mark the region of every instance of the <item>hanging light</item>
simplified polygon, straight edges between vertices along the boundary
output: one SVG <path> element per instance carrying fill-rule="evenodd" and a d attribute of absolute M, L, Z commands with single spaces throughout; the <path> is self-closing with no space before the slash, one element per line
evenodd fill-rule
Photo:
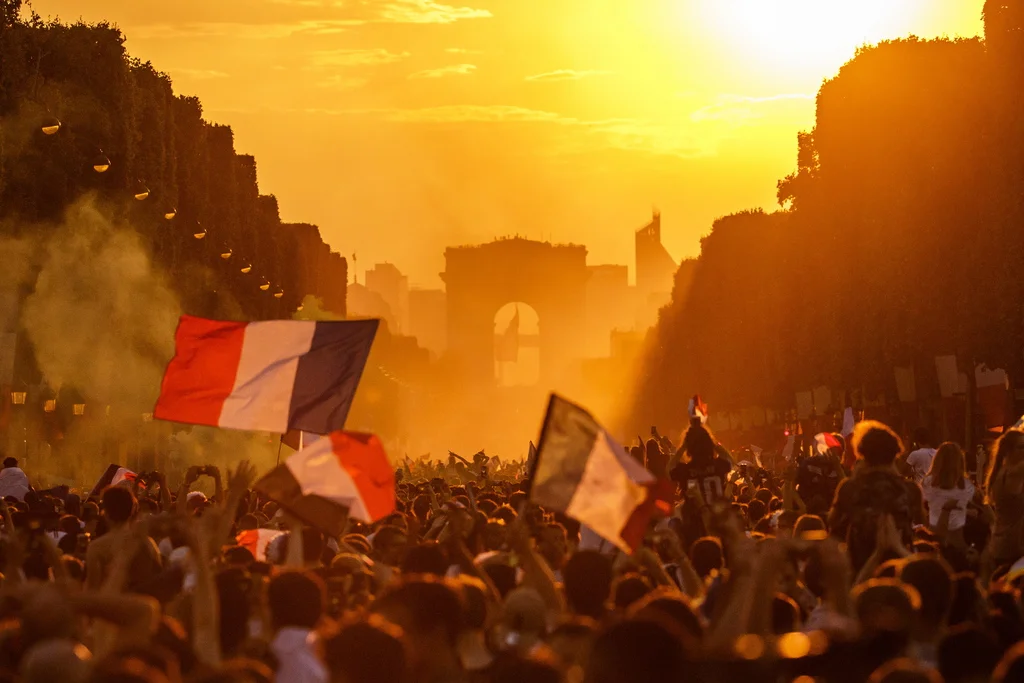
<path fill-rule="evenodd" d="M 21 391 L 13 391 L 11 394 L 11 401 L 13 405 L 25 405 L 27 397 L 27 392 Z"/>
<path fill-rule="evenodd" d="M 110 169 L 111 163 L 108 157 L 100 151 L 97 157 L 93 161 L 93 169 L 98 173 L 103 173 Z"/>
<path fill-rule="evenodd" d="M 299 312 L 303 311 L 304 307 L 304 305 L 300 303 L 297 308 L 296 311 Z"/>
<path fill-rule="evenodd" d="M 248 274 L 252 269 L 252 268 L 251 264 L 247 263 L 247 264 L 243 266 L 240 270 L 240 272 L 244 274 Z"/>
<path fill-rule="evenodd" d="M 278 290 L 274 292 L 273 296 L 278 299 L 279 299 L 283 298 L 284 294 L 283 290 L 282 289 L 278 289 Z"/>
<path fill-rule="evenodd" d="M 204 239 L 207 234 L 206 228 L 198 225 L 197 226 L 193 235 L 195 239 L 200 240 Z"/>
<path fill-rule="evenodd" d="M 56 399 L 49 399 L 44 402 L 44 412 L 51 413 L 55 412 L 56 408 Z"/>
<path fill-rule="evenodd" d="M 148 187 L 143 183 L 139 182 L 135 190 L 134 197 L 135 199 L 140 201 L 144 200 L 149 197 L 150 191 Z"/>
<path fill-rule="evenodd" d="M 61 126 L 61 122 L 55 117 L 50 116 L 45 119 L 44 120 L 41 127 L 41 131 L 46 135 L 52 135 L 58 132 Z"/>
<path fill-rule="evenodd" d="M 164 218 L 167 220 L 171 220 L 175 218 L 176 214 L 176 207 L 168 207 L 164 214 Z"/>
<path fill-rule="evenodd" d="M 85 404 L 79 403 L 75 403 L 77 404 L 73 404 L 73 414 L 76 416 L 83 416 L 85 411 Z"/>
<path fill-rule="evenodd" d="M 233 252 L 230 248 L 226 248 L 221 252 L 220 256 L 221 258 L 226 260 L 231 258 Z"/>
<path fill-rule="evenodd" d="M 271 284 L 267 281 L 265 281 L 259 285 L 260 290 L 265 291 L 269 290 Z"/>

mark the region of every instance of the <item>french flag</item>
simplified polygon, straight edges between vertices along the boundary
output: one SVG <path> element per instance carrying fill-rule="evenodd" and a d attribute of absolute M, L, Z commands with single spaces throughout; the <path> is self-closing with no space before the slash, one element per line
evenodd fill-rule
<path fill-rule="evenodd" d="M 269 472 L 254 484 L 253 488 L 277 503 L 294 516 L 334 536 L 342 533 L 348 516 L 371 524 L 395 511 L 395 492 L 394 473 L 379 438 L 375 435 L 338 431 L 325 436 L 292 456 Z"/>
<path fill-rule="evenodd" d="M 293 429 L 325 435 L 343 427 L 378 327 L 378 320 L 340 321 L 289 321 L 233 322 L 212 320 L 185 315 L 180 319 L 175 338 L 176 352 L 166 371 L 153 417 L 168 421 L 245 430 L 285 433 Z"/>
<path fill-rule="evenodd" d="M 89 496 L 91 498 L 96 496 L 109 486 L 115 486 L 123 482 L 134 482 L 137 478 L 137 474 L 126 468 L 116 464 L 110 464 L 103 474 L 96 483 Z"/>
<path fill-rule="evenodd" d="M 832 433 L 820 433 L 814 436 L 815 442 L 815 448 L 817 453 L 825 455 L 830 449 L 842 449 L 842 444 Z"/>
<path fill-rule="evenodd" d="M 257 529 L 241 531 L 236 537 L 236 543 L 250 551 L 257 562 L 265 562 L 267 558 L 266 554 L 267 548 L 273 540 L 287 532 L 262 528 Z"/>

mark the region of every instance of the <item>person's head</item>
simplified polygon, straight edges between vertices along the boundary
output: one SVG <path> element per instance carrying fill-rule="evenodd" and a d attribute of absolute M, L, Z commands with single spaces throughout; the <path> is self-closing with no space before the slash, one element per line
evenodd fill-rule
<path fill-rule="evenodd" d="M 622 621 L 609 627 L 595 639 L 589 660 L 584 669 L 584 683 L 632 683 L 636 681 L 683 681 L 686 662 L 684 651 L 674 633 L 658 622 L 644 619 Z"/>
<path fill-rule="evenodd" d="M 930 448 L 934 446 L 934 442 L 927 427 L 922 426 L 915 428 L 913 435 L 913 443 L 916 448 Z"/>
<path fill-rule="evenodd" d="M 858 458 L 864 461 L 865 466 L 878 467 L 891 466 L 899 454 L 903 452 L 904 448 L 900 439 L 892 429 L 877 421 L 864 421 L 857 424 L 853 437 L 853 448 Z"/>
<path fill-rule="evenodd" d="M 547 608 L 543 598 L 535 589 L 528 587 L 519 587 L 510 592 L 506 597 L 502 610 L 500 622 L 494 633 L 498 641 L 497 646 L 504 650 L 515 650 L 525 653 L 530 651 L 546 635 L 547 621 Z"/>
<path fill-rule="evenodd" d="M 68 639 L 53 639 L 43 641 L 31 647 L 21 660 L 21 680 L 25 683 L 50 683 L 54 681 L 65 683 L 83 683 L 88 680 L 91 671 L 92 657 L 88 649 L 76 641 Z"/>
<path fill-rule="evenodd" d="M 538 541 L 538 550 L 550 567 L 554 570 L 560 570 L 565 563 L 569 549 L 566 529 L 559 523 L 550 523 L 541 528 Z"/>
<path fill-rule="evenodd" d="M 645 619 L 657 621 L 667 618 L 679 629 L 684 641 L 687 646 L 695 649 L 699 648 L 703 636 L 704 628 L 700 618 L 683 595 L 677 591 L 664 588 L 659 588 L 649 593 L 630 607 L 627 614 L 630 619 Z"/>
<path fill-rule="evenodd" d="M 442 577 L 446 574 L 450 564 L 444 551 L 438 543 L 427 541 L 409 548 L 402 561 L 400 567 L 402 574 L 423 575 L 431 575 L 437 577 Z"/>
<path fill-rule="evenodd" d="M 938 668 L 946 683 L 972 683 L 990 680 L 994 669 L 1000 660 L 1002 653 L 998 643 L 993 636 L 978 626 L 965 624 L 954 628 L 941 639 L 937 650 Z"/>
<path fill-rule="evenodd" d="M 864 634 L 868 638 L 882 634 L 889 640 L 908 640 L 922 602 L 915 588 L 893 579 L 872 579 L 856 586 L 851 593 L 856 613 Z"/>
<path fill-rule="evenodd" d="M 570 558 L 563 569 L 563 582 L 567 601 L 574 614 L 600 619 L 604 614 L 611 589 L 613 575 L 611 559 L 595 551 L 577 551 Z"/>
<path fill-rule="evenodd" d="M 390 567 L 397 567 L 403 559 L 408 543 L 408 534 L 401 528 L 394 525 L 385 525 L 375 533 L 372 542 L 374 559 Z"/>
<path fill-rule="evenodd" d="M 458 592 L 442 580 L 433 577 L 409 576 L 392 586 L 371 605 L 371 611 L 402 630 L 405 643 L 412 667 L 429 667 L 440 658 L 451 660 L 455 658 L 458 639 L 463 627 L 464 608 Z"/>
<path fill-rule="evenodd" d="M 620 576 L 615 580 L 612 592 L 614 605 L 617 610 L 623 611 L 627 609 L 633 604 L 647 595 L 653 590 L 653 586 L 643 575 L 636 573 L 628 573 Z"/>
<path fill-rule="evenodd" d="M 101 498 L 103 509 L 103 514 L 108 523 L 113 526 L 123 525 L 130 520 L 136 509 L 136 500 L 131 491 L 123 487 L 111 486 L 104 490 Z"/>
<path fill-rule="evenodd" d="M 724 565 L 723 549 L 720 540 L 716 537 L 702 537 L 694 542 L 690 549 L 689 558 L 699 576 L 705 580 L 714 573 L 720 572 Z"/>
<path fill-rule="evenodd" d="M 3 468 L 14 468 L 18 467 L 18 462 L 16 458 L 10 457 L 6 457 L 3 461 Z"/>
<path fill-rule="evenodd" d="M 272 626 L 275 631 L 288 627 L 311 629 L 315 627 L 323 614 L 325 603 L 325 588 L 323 583 L 315 574 L 298 571 L 288 571 L 273 577 L 269 584 L 267 594 Z"/>
<path fill-rule="evenodd" d="M 945 624 L 948 618 L 954 595 L 953 576 L 946 563 L 937 556 L 914 556 L 901 565 L 899 576 L 900 581 L 916 589 L 921 599 L 919 614 L 921 624 L 938 628 Z"/>
<path fill-rule="evenodd" d="M 965 463 L 965 457 L 963 452 L 957 444 L 950 442 L 944 442 L 936 451 L 928 475 L 931 480 L 931 485 L 946 490 L 964 487 Z"/>
<path fill-rule="evenodd" d="M 716 456 L 715 443 L 711 434 L 703 424 L 691 424 L 684 435 L 682 447 L 688 456 L 694 464 L 701 466 L 711 463 Z"/>
<path fill-rule="evenodd" d="M 915 660 L 907 658 L 902 658 L 888 662 L 874 672 L 869 679 L 869 683 L 944 683 L 941 675 L 935 670 Z"/>
<path fill-rule="evenodd" d="M 406 676 L 406 651 L 401 639 L 401 631 L 380 619 L 372 619 L 368 622 L 358 622 L 345 627 L 324 642 L 324 658 L 331 675 L 331 680 L 337 683 L 402 683 Z"/>
<path fill-rule="evenodd" d="M 1016 430 L 1009 430 L 997 439 L 992 448 L 992 453 L 987 481 L 987 486 L 990 491 L 995 478 L 1006 465 L 1014 465 L 1024 460 L 1024 433 Z"/>

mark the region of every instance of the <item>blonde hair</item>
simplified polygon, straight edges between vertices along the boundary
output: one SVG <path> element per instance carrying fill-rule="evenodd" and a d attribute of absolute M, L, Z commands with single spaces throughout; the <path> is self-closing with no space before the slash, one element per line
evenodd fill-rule
<path fill-rule="evenodd" d="M 987 480 L 987 488 L 990 493 L 996 478 L 1001 471 L 1007 458 L 1015 449 L 1019 439 L 1024 439 L 1024 432 L 1013 430 L 1006 432 L 993 444 L 989 470 Z"/>
<path fill-rule="evenodd" d="M 964 488 L 965 466 L 965 457 L 963 451 L 957 444 L 950 442 L 945 442 L 937 449 L 927 476 L 931 478 L 931 486 L 945 490 L 957 488 Z"/>

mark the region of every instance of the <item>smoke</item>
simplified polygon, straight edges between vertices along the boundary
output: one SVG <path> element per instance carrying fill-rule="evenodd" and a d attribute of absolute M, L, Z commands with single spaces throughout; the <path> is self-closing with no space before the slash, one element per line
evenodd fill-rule
<path fill-rule="evenodd" d="M 89 194 L 70 206 L 59 224 L 7 226 L 5 232 L 30 236 L 0 241 L 0 330 L 19 330 L 30 345 L 45 384 L 53 389 L 73 386 L 87 406 L 85 416 L 65 423 L 63 439 L 47 438 L 39 395 L 25 414 L 24 446 L 16 442 L 18 457 L 28 458 L 28 471 L 36 485 L 67 483 L 88 487 L 112 461 L 139 470 L 158 468 L 170 474 L 181 473 L 191 464 L 216 464 L 223 471 L 248 457 L 262 470 L 273 465 L 277 437 L 204 428 L 183 428 L 175 433 L 169 424 L 143 419 L 152 412 L 165 368 L 174 351 L 174 333 L 182 306 L 165 273 L 154 264 L 140 233 L 130 224 L 116 218 Z"/>
<path fill-rule="evenodd" d="M 91 196 L 78 201 L 67 210 L 64 222 L 56 228 L 42 246 L 34 291 L 24 301 L 21 323 L 32 345 L 42 374 L 51 386 L 70 384 L 84 394 L 87 399 L 105 405 L 116 405 L 140 414 L 155 401 L 164 367 L 174 351 L 174 330 L 181 311 L 177 297 L 154 267 L 138 234 L 127 225 L 117 225 L 97 208 Z"/>

